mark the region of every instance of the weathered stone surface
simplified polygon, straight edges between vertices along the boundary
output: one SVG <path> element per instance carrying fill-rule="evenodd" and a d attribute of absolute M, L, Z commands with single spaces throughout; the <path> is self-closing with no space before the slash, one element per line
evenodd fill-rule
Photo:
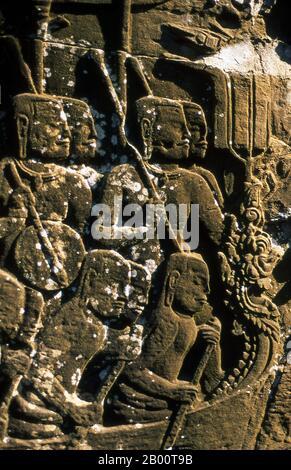
<path fill-rule="evenodd" d="M 270 449 L 290 450 L 290 329 L 291 321 L 290 272 L 291 197 L 290 178 L 291 87 L 289 6 L 282 0 L 35 0 L 19 3 L 17 16 L 12 1 L 0 6 L 0 343 L 1 349 L 0 440 L 2 449 L 66 450 L 137 449 Z"/>
<path fill-rule="evenodd" d="M 290 364 L 281 367 L 276 378 L 276 385 L 270 399 L 261 431 L 258 437 L 256 448 L 260 450 L 270 449 L 277 450 L 282 450 L 291 449 L 290 434 L 290 421 L 291 417 L 290 412 L 290 388 L 291 384 L 290 373 Z"/>

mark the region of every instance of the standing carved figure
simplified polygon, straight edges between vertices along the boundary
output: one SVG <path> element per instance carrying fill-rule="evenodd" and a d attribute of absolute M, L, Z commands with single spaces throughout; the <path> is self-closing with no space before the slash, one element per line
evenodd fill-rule
<path fill-rule="evenodd" d="M 195 103 L 187 101 L 180 102 L 183 106 L 184 111 L 188 128 L 191 134 L 190 143 L 189 157 L 186 162 L 187 168 L 203 177 L 209 186 L 221 209 L 223 208 L 223 204 L 224 202 L 222 194 L 215 177 L 210 171 L 198 165 L 205 157 L 208 145 L 207 140 L 208 129 L 207 128 L 207 124 L 204 112 L 201 106 Z"/>
<path fill-rule="evenodd" d="M 91 191 L 85 180 L 78 173 L 61 166 L 69 156 L 71 137 L 62 105 L 58 99 L 51 96 L 25 94 L 14 97 L 14 110 L 18 149 L 17 158 L 2 159 L 0 172 L 1 184 L 1 218 L 0 222 L 1 252 L 1 263 L 4 267 L 13 260 L 17 270 L 24 282 L 40 290 L 47 291 L 62 289 L 70 285 L 78 275 L 85 252 L 82 240 L 83 230 L 90 213 L 92 200 Z"/>
<path fill-rule="evenodd" d="M 62 102 L 67 119 L 69 128 L 71 133 L 71 144 L 69 161 L 70 163 L 70 168 L 80 173 L 86 180 L 93 192 L 93 197 L 98 184 L 103 176 L 96 170 L 96 166 L 98 163 L 98 150 L 97 141 L 98 137 L 95 126 L 92 114 L 88 104 L 83 101 L 73 98 L 63 97 Z"/>
<path fill-rule="evenodd" d="M 106 179 L 102 199 L 102 203 L 110 207 L 112 214 L 116 215 L 110 227 L 103 227 L 103 230 L 108 232 L 107 239 L 101 240 L 106 246 L 113 247 L 117 245 L 127 247 L 127 255 L 136 261 L 149 263 L 149 255 L 156 267 L 160 262 L 160 255 L 159 244 L 158 240 L 152 240 L 139 242 L 140 233 L 146 235 L 149 229 L 146 225 L 142 225 L 134 228 L 126 226 L 118 227 L 119 238 L 115 240 L 113 234 L 118 222 L 119 211 L 114 210 L 117 200 L 122 208 L 127 204 L 136 204 L 143 208 L 150 203 L 163 204 L 173 204 L 178 210 L 179 204 L 187 205 L 186 219 L 176 235 L 180 249 L 190 250 L 186 243 L 184 231 L 188 220 L 191 216 L 191 205 L 199 204 L 199 219 L 206 238 L 215 246 L 219 245 L 223 229 L 223 216 L 205 179 L 195 172 L 182 168 L 178 165 L 189 157 L 189 143 L 190 135 L 187 127 L 182 105 L 176 101 L 163 98 L 149 96 L 138 100 L 136 104 L 139 128 L 146 162 L 146 168 L 156 187 L 159 200 L 155 200 L 150 197 L 150 191 L 146 186 L 145 181 L 137 166 L 133 164 L 125 164 L 115 167 Z M 150 248 L 146 249 L 148 243 Z"/>

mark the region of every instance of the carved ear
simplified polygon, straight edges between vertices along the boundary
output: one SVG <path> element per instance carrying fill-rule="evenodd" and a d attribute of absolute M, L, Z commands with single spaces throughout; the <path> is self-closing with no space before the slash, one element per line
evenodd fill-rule
<path fill-rule="evenodd" d="M 178 279 L 180 278 L 180 274 L 179 271 L 175 270 L 176 271 L 172 271 L 169 277 L 169 288 L 171 289 L 175 289 L 177 284 Z"/>
<path fill-rule="evenodd" d="M 146 118 L 143 118 L 141 124 L 142 136 L 144 140 L 148 140 L 151 139 L 152 129 L 152 125 L 150 120 Z"/>
<path fill-rule="evenodd" d="M 180 275 L 179 271 L 175 270 L 170 273 L 167 284 L 167 289 L 165 301 L 165 305 L 167 306 L 171 306 L 174 298 L 174 292 L 177 285 L 177 283 L 180 277 Z"/>
<path fill-rule="evenodd" d="M 19 146 L 19 156 L 22 160 L 26 157 L 27 149 L 28 134 L 29 128 L 29 121 L 28 117 L 22 114 L 21 114 L 19 115 L 18 115 L 16 123 L 17 127 L 17 131 Z"/>

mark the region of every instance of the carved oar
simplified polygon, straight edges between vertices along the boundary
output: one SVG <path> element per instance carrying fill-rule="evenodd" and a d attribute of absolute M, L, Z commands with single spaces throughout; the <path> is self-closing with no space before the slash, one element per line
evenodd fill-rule
<path fill-rule="evenodd" d="M 101 389 L 98 395 L 98 403 L 102 403 L 103 404 L 109 393 L 119 377 L 122 373 L 123 372 L 128 361 L 125 359 L 119 359 L 113 366 L 108 376 L 102 385 Z M 140 315 L 139 315 L 131 326 L 130 331 L 130 336 L 129 334 L 130 338 L 134 332 L 135 327 Z M 103 416 L 104 415 L 100 416 L 100 422 L 102 425 L 103 421 Z M 103 407 L 103 411 L 104 413 L 104 409 Z"/>
<path fill-rule="evenodd" d="M 161 449 L 164 450 L 173 448 L 180 433 L 184 423 L 186 416 L 187 412 L 192 408 L 192 404 L 183 404 L 178 407 L 178 411 L 174 412 L 163 441 Z M 213 344 L 208 345 L 196 370 L 191 384 L 198 386 L 206 366 L 208 362 L 215 347 Z"/>

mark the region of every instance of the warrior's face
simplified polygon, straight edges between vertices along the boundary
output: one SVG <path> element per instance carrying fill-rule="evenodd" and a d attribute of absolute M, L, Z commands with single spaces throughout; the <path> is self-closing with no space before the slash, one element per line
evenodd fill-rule
<path fill-rule="evenodd" d="M 144 279 L 143 280 L 138 277 L 131 279 L 131 286 L 128 305 L 128 309 L 134 313 L 134 317 L 142 313 L 144 309 L 147 304 L 148 296 L 150 285 L 149 281 Z"/>
<path fill-rule="evenodd" d="M 155 112 L 157 118 L 152 121 L 151 130 L 149 137 L 150 142 L 144 142 L 152 147 L 152 158 L 157 160 L 160 162 L 170 162 L 182 160 L 188 158 L 189 150 L 189 143 L 190 135 L 186 125 L 185 118 L 182 107 L 166 106 L 157 106 Z M 146 119 L 142 122 L 145 124 Z"/>
<path fill-rule="evenodd" d="M 85 159 L 93 159 L 96 154 L 97 140 L 97 136 L 92 118 L 88 116 L 88 118 L 80 121 L 76 126 L 72 132 L 73 144 L 72 153 L 80 158 Z"/>
<path fill-rule="evenodd" d="M 103 275 L 98 274 L 93 270 L 90 271 L 86 283 L 86 302 L 88 307 L 102 317 L 107 318 L 116 318 L 123 314 L 128 296 L 129 276 L 129 271 L 121 268 L 119 272 L 103 273 Z"/>
<path fill-rule="evenodd" d="M 48 161 L 63 160 L 69 157 L 70 149 L 70 139 L 71 137 L 65 114 L 61 105 L 58 103 L 48 101 L 46 102 L 38 102 L 34 103 L 34 107 L 35 111 L 34 116 L 29 116 L 29 133 L 27 145 L 28 147 L 28 157 L 36 157 Z"/>
<path fill-rule="evenodd" d="M 207 133 L 207 126 L 205 116 L 203 111 L 200 106 L 186 106 L 185 104 L 184 109 L 187 125 L 191 135 L 190 144 L 190 159 L 203 159 L 205 156 L 207 148 L 207 139 L 206 141 Z"/>
<path fill-rule="evenodd" d="M 145 284 L 141 285 L 140 283 L 136 282 L 132 282 L 132 286 L 133 292 L 130 300 L 135 304 L 135 308 L 138 313 L 142 313 L 147 303 L 147 300 L 149 288 L 150 287 Z"/>
<path fill-rule="evenodd" d="M 89 108 L 85 103 L 80 104 L 75 102 L 78 100 L 68 100 L 64 102 L 65 110 L 67 115 L 69 126 L 72 136 L 71 156 L 76 158 L 81 161 L 93 160 L 96 155 L 97 141 L 97 135 L 92 115 Z"/>

